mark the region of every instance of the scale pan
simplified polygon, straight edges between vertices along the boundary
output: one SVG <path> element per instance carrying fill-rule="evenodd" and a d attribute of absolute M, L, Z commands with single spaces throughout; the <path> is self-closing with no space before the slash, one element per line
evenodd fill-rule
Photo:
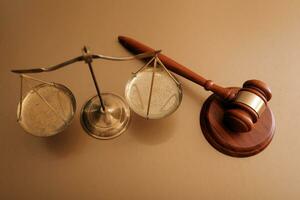
<path fill-rule="evenodd" d="M 149 105 L 149 99 L 151 85 L 151 81 L 153 74 L 153 67 L 150 67 L 134 75 L 127 83 L 125 90 L 125 97 L 130 107 L 134 112 L 143 117 L 149 119 L 160 119 L 165 117 L 171 114 L 176 111 L 180 104 L 182 99 L 182 90 L 180 84 L 177 84 L 167 73 L 162 67 L 157 67 L 155 72 L 153 84 L 153 89 Z M 148 111 L 148 106 L 150 107 Z"/>
<path fill-rule="evenodd" d="M 44 137 L 51 136 L 63 131 L 68 127 L 74 118 L 74 114 L 76 110 L 76 102 L 75 98 L 70 90 L 66 87 L 60 84 L 55 83 L 51 84 L 47 84 L 43 83 L 36 86 L 31 89 L 25 96 L 21 103 L 19 101 L 18 110 L 18 121 L 21 126 L 26 132 L 31 134 L 35 136 Z"/>

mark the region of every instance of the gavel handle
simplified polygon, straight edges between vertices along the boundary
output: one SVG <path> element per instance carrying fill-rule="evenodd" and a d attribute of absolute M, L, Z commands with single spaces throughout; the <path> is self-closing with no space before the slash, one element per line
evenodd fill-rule
<path fill-rule="evenodd" d="M 214 83 L 213 81 L 205 79 L 205 78 L 192 71 L 188 68 L 178 63 L 172 59 L 162 54 L 157 55 L 159 58 L 166 67 L 171 71 L 199 85 L 203 86 L 206 90 L 211 91 L 218 95 L 222 98 L 228 100 L 234 98 L 235 94 L 233 90 L 225 88 Z M 137 54 L 152 51 L 154 51 L 154 49 L 145 45 L 138 41 L 129 37 L 123 36 L 119 36 L 118 39 L 121 44 L 127 49 L 132 52 Z"/>

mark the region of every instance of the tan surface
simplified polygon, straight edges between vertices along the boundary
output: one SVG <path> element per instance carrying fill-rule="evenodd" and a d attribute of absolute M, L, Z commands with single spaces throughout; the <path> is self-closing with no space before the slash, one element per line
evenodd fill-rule
<path fill-rule="evenodd" d="M 1 159 L 0 172 L 0 199 L 255 199 L 300 199 L 300 157 L 299 110 L 300 36 L 300 1 L 263 1 L 259 0 L 245 1 L 160 1 L 69 1 L 2 1 L 0 5 L 0 88 L 1 94 L 0 121 L 1 125 L 0 154 Z M 95 140 L 84 133 L 79 122 L 79 111 L 83 103 L 95 93 L 87 68 L 84 64 L 79 63 L 72 67 L 48 74 L 41 74 L 36 77 L 65 84 L 73 91 L 77 99 L 78 108 L 74 123 L 63 133 L 52 138 L 42 139 L 25 134 L 16 121 L 16 109 L 19 91 L 19 78 L 8 71 L 14 67 L 51 65 L 78 55 L 82 46 L 87 43 L 95 52 L 110 55 L 130 55 L 116 42 L 118 33 L 134 37 L 154 47 L 163 49 L 166 54 L 205 76 L 225 86 L 240 86 L 246 80 L 253 78 L 264 80 L 273 88 L 273 98 L 270 103 L 276 118 L 277 125 L 275 138 L 267 149 L 256 156 L 244 159 L 232 158 L 219 153 L 208 144 L 202 135 L 198 121 L 198 117 L 202 103 L 209 94 L 196 85 L 179 77 L 184 89 L 183 101 L 177 112 L 166 119 L 155 121 L 145 121 L 134 114 L 129 130 L 119 138 L 108 141 Z M 103 91 L 110 91 L 123 95 L 124 87 L 132 72 L 142 64 L 137 61 L 118 63 L 100 61 L 95 64 L 96 72 Z"/>

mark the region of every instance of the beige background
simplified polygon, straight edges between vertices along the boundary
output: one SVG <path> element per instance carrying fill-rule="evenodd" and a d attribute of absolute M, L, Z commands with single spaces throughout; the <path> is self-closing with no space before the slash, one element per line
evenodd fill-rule
<path fill-rule="evenodd" d="M 24 0 L 6 1 L 0 0 L 0 90 L 1 94 L 0 115 L 1 130 L 0 149 L 0 199 L 256 199 L 300 199 L 300 156 L 299 111 L 300 35 L 300 1 L 229 0 L 225 1 L 137 1 L 94 1 Z M 270 103 L 276 118 L 276 134 L 272 142 L 265 151 L 253 157 L 243 159 L 233 158 L 219 153 L 208 144 L 202 134 L 198 120 L 200 109 L 204 101 L 210 94 L 198 86 L 180 77 L 184 90 L 184 97 L 180 108 L 171 116 L 165 119 L 156 121 L 147 121 L 133 114 L 132 122 L 127 132 L 116 139 L 107 141 L 96 140 L 86 134 L 82 129 L 79 122 L 79 112 L 84 102 L 95 93 L 87 68 L 83 63 L 78 63 L 71 67 L 47 74 L 39 74 L 34 77 L 67 85 L 75 93 L 78 109 L 73 124 L 64 132 L 54 137 L 45 139 L 37 138 L 25 133 L 16 122 L 16 112 L 19 95 L 19 78 L 9 70 L 18 67 L 45 66 L 55 64 L 80 54 L 81 47 L 85 44 L 89 45 L 94 52 L 118 56 L 131 55 L 116 42 L 119 34 L 131 36 L 159 49 L 163 49 L 164 53 L 197 72 L 225 86 L 241 86 L 244 81 L 253 78 L 264 80 L 271 86 L 274 96 Z M 109 91 L 123 96 L 124 87 L 132 72 L 142 65 L 140 61 L 118 62 L 99 61 L 95 63 L 96 73 L 103 91 Z"/>

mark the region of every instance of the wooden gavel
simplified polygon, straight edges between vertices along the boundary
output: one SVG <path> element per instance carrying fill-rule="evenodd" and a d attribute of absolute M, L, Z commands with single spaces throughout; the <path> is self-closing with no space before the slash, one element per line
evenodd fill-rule
<path fill-rule="evenodd" d="M 224 114 L 224 121 L 232 131 L 237 132 L 246 132 L 250 131 L 258 120 L 260 116 L 264 111 L 266 107 L 268 101 L 271 99 L 272 95 L 270 88 L 263 82 L 258 80 L 249 80 L 244 83 L 242 89 L 241 87 L 238 91 L 233 88 L 225 88 L 216 84 L 212 81 L 206 79 L 168 57 L 162 54 L 159 54 L 158 57 L 168 69 L 177 74 L 199 85 L 203 86 L 206 90 L 211 91 L 227 102 L 229 102 L 228 106 Z M 149 51 L 153 51 L 155 50 L 131 38 L 123 36 L 118 37 L 120 43 L 126 48 L 132 52 L 137 53 L 143 53 Z"/>

